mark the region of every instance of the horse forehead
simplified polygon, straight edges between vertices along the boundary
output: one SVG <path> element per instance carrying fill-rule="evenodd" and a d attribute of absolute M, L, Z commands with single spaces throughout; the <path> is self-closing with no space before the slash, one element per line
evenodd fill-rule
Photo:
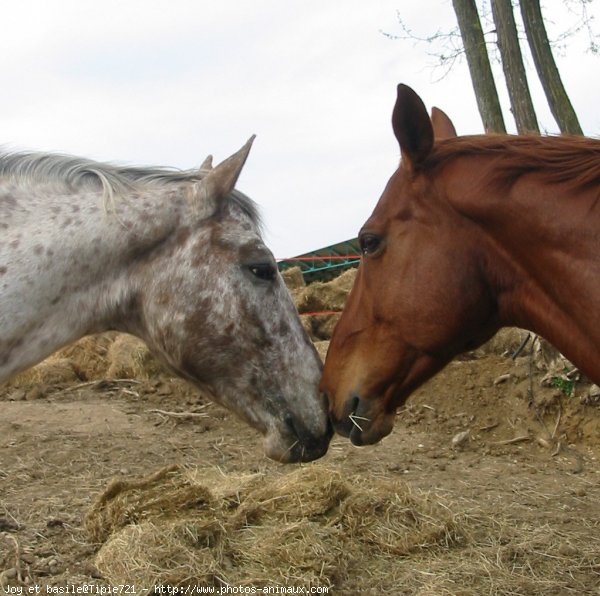
<path fill-rule="evenodd" d="M 259 227 L 249 217 L 242 214 L 237 214 L 229 216 L 213 225 L 211 233 L 212 242 L 219 245 L 224 248 L 234 249 L 241 246 L 246 246 L 250 244 L 262 243 L 262 238 Z"/>
<path fill-rule="evenodd" d="M 363 227 L 366 229 L 380 229 L 392 224 L 396 221 L 405 221 L 411 218 L 413 214 L 415 206 L 413 198 L 398 185 L 388 185 L 376 205 L 371 215 Z"/>
<path fill-rule="evenodd" d="M 374 227 L 392 223 L 395 221 L 404 222 L 414 219 L 427 219 L 444 203 L 437 200 L 441 197 L 438 181 L 422 172 L 413 174 L 401 165 L 389 180 L 369 220 L 370 224 Z"/>

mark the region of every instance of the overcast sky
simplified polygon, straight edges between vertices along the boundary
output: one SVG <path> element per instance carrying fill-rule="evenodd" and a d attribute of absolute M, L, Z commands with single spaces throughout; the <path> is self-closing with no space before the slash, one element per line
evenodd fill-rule
<path fill-rule="evenodd" d="M 266 226 L 266 240 L 278 258 L 291 256 L 353 237 L 368 216 L 400 157 L 389 123 L 397 82 L 409 83 L 430 107 L 436 104 L 451 116 L 460 134 L 482 132 L 466 64 L 460 62 L 443 80 L 428 47 L 386 37 L 382 32 L 400 33 L 397 14 L 419 35 L 453 28 L 455 21 L 450 0 L 93 0 L 21 0 L 3 3 L 0 25 L 0 142 L 5 148 L 56 151 L 127 164 L 195 167 L 211 152 L 217 162 L 234 152 L 255 132 L 258 136 L 237 187 L 260 203 Z M 556 60 L 586 135 L 600 136 L 600 59 L 586 52 L 586 36 L 577 36 Z M 556 35 L 576 21 L 560 0 L 545 0 L 549 33 Z M 530 80 L 542 127 L 549 132 L 557 132 L 532 70 Z M 514 130 L 504 90 L 500 88 L 508 127 Z M 600 14 L 597 0 L 589 11 Z"/>

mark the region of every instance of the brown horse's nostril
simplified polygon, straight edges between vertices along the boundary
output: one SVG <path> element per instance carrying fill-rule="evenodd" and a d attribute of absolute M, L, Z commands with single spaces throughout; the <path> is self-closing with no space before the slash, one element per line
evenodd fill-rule
<path fill-rule="evenodd" d="M 343 405 L 343 409 L 340 416 L 337 415 L 334 409 L 330 409 L 330 421 L 332 422 L 335 432 L 343 436 L 348 437 L 356 424 L 353 421 L 353 416 L 360 404 L 360 399 L 358 395 L 352 395 Z"/>

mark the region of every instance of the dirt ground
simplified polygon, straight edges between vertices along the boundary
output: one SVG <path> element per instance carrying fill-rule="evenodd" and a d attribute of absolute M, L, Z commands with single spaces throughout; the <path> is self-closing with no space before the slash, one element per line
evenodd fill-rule
<path fill-rule="evenodd" d="M 558 387 L 542 387 L 534 380 L 534 406 L 528 405 L 528 356 L 511 359 L 493 352 L 455 362 L 418 392 L 399 413 L 394 433 L 377 446 L 358 448 L 337 437 L 323 461 L 346 474 L 392 479 L 431 492 L 457 515 L 468 518 L 468 543 L 417 558 L 398 557 L 390 569 L 393 586 L 377 586 L 359 593 L 432 594 L 600 594 L 600 405 L 576 386 L 574 397 L 567 397 Z M 173 462 L 227 473 L 258 472 L 279 476 L 294 468 L 269 461 L 263 456 L 260 436 L 223 409 L 212 404 L 181 381 L 162 377 L 143 380 L 37 383 L 27 387 L 0 387 L 0 585 L 6 593 L 18 593 L 18 587 L 40 586 L 42 594 L 67 585 L 107 586 L 93 562 L 99 547 L 85 534 L 81 521 L 93 500 L 114 477 L 139 477 Z M 359 594 L 352 577 L 345 577 L 331 587 L 330 593 Z M 369 569 L 356 569 L 358 576 L 369 578 Z M 173 412 L 195 414 L 177 416 Z"/>

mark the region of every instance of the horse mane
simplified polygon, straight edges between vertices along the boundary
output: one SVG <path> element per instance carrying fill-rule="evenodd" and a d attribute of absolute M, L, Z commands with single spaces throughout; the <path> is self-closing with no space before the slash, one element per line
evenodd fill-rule
<path fill-rule="evenodd" d="M 155 167 L 122 166 L 68 155 L 38 152 L 0 153 L 0 176 L 23 183 L 48 183 L 69 192 L 92 187 L 102 191 L 105 199 L 113 202 L 115 198 L 134 191 L 155 186 L 166 186 L 199 181 L 207 174 L 209 170 L 180 170 L 175 168 Z M 234 189 L 226 198 L 226 202 L 235 206 L 248 216 L 257 226 L 262 223 L 256 203 L 244 194 Z"/>
<path fill-rule="evenodd" d="M 468 156 L 475 157 L 483 156 L 496 158 L 495 164 L 496 172 L 493 182 L 501 186 L 510 187 L 523 175 L 534 173 L 541 173 L 548 183 L 567 183 L 574 190 L 581 190 L 600 185 L 600 140 L 575 135 L 554 136 L 486 134 L 482 135 L 464 136 L 443 140 L 437 143 L 424 166 L 427 170 L 434 170 L 455 159 Z"/>

